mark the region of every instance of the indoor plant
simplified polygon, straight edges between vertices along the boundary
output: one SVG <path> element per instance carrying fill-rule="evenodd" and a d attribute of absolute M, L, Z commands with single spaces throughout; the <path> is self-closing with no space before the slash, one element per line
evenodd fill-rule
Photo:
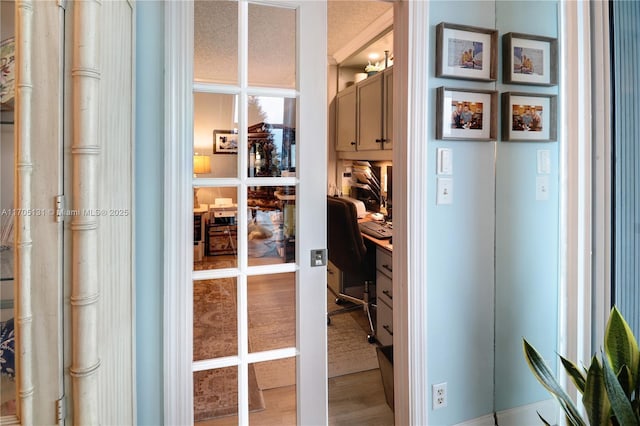
<path fill-rule="evenodd" d="M 582 396 L 582 401 L 588 418 L 588 422 L 582 418 L 577 407 L 557 381 L 539 353 L 523 338 L 523 346 L 525 357 L 536 378 L 557 399 L 565 413 L 567 424 L 578 426 L 590 424 L 594 426 L 599 425 L 607 425 L 636 426 L 640 425 L 640 353 L 636 339 L 627 323 L 616 307 L 613 307 L 605 331 L 604 351 L 600 357 L 593 355 L 589 368 L 580 368 L 574 363 L 561 356 L 562 365 Z M 549 426 L 547 421 L 539 415 L 542 421 Z"/>

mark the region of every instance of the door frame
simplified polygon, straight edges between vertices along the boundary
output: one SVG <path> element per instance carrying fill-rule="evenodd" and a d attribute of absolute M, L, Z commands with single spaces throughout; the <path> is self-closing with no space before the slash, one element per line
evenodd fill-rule
<path fill-rule="evenodd" d="M 297 397 L 297 421 L 301 424 L 327 423 L 328 414 L 327 402 L 326 305 L 316 302 L 326 298 L 326 268 L 311 266 L 310 250 L 326 248 L 326 190 L 327 114 L 324 100 L 326 96 L 326 55 L 316 52 L 326 52 L 326 3 L 284 0 L 274 3 L 289 7 L 298 6 L 297 22 L 298 34 L 297 38 L 298 56 L 297 74 L 299 91 L 297 96 L 298 122 L 297 139 L 304 142 L 304 153 L 298 150 L 296 217 L 297 230 L 296 265 L 282 265 L 296 271 L 297 323 L 296 331 L 297 345 L 296 380 Z M 164 259 L 164 299 L 164 423 L 169 424 L 189 424 L 193 418 L 192 380 L 193 370 L 192 327 L 193 322 L 192 291 L 184 289 L 184 283 L 193 282 L 192 251 L 182 249 L 192 244 L 192 145 L 175 141 L 193 141 L 193 107 L 191 94 L 193 90 L 193 2 L 165 2 L 165 104 Z M 239 423 L 248 422 L 240 412 Z M 316 42 L 323 33 L 324 43 Z M 302 210 L 315 214 L 301 214 Z M 240 193 L 239 202 L 245 197 Z"/>

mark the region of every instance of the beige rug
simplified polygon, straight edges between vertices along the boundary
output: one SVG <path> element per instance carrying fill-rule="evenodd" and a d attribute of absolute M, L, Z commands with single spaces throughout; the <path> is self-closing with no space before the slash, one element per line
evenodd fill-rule
<path fill-rule="evenodd" d="M 327 326 L 328 354 L 328 378 L 370 370 L 378 368 L 376 345 L 367 342 L 367 333 L 353 316 L 364 314 L 361 310 L 332 316 L 331 325 Z M 250 333 L 250 345 L 255 350 L 267 350 L 258 348 L 265 345 L 269 350 L 275 347 L 286 347 L 286 344 L 293 346 L 295 341 L 295 310 L 281 310 L 279 319 L 274 319 L 272 332 L 267 335 L 257 335 Z M 294 358 L 256 364 L 256 374 L 259 386 L 263 390 L 285 386 L 294 385 L 296 368 Z M 329 311 L 342 308 L 334 303 L 335 297 L 328 294 L 327 301 Z"/>

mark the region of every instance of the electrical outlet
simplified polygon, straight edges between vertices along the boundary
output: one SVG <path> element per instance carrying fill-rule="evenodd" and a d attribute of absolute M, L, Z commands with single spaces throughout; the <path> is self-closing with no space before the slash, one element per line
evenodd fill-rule
<path fill-rule="evenodd" d="M 447 382 L 432 385 L 432 407 L 435 411 L 435 409 L 445 408 L 447 405 Z"/>

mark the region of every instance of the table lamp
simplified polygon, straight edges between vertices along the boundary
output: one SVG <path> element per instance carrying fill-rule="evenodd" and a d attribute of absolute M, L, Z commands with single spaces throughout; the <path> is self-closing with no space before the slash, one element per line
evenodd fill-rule
<path fill-rule="evenodd" d="M 193 158 L 193 169 L 194 177 L 197 177 L 197 174 L 206 174 L 211 172 L 211 168 L 210 157 L 207 155 L 200 155 L 196 153 Z M 194 186 L 194 209 L 199 208 L 199 204 L 198 200 L 197 195 L 198 188 Z"/>

